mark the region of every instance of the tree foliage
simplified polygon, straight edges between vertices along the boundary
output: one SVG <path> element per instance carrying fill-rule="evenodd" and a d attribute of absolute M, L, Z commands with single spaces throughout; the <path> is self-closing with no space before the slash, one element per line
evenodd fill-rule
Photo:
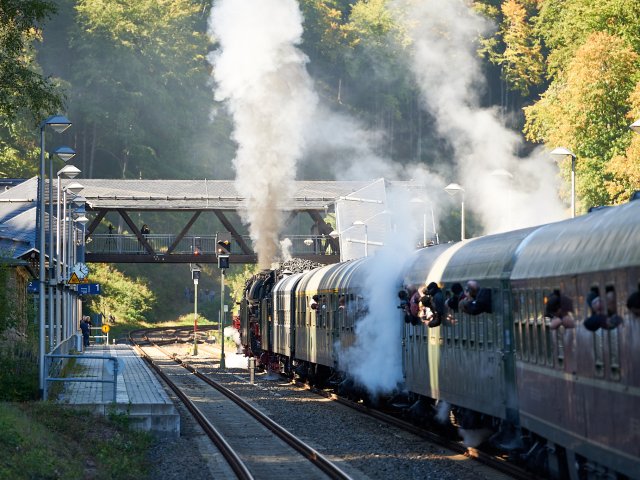
<path fill-rule="evenodd" d="M 111 266 L 102 264 L 93 264 L 91 278 L 95 282 L 100 283 L 102 287 L 102 294 L 98 296 L 88 296 L 87 307 L 94 313 L 99 313 L 105 316 L 114 315 L 118 321 L 127 320 L 140 321 L 147 320 L 146 315 L 151 311 L 156 300 L 155 295 L 150 289 L 145 281 L 141 278 L 131 279 Z"/>
<path fill-rule="evenodd" d="M 61 107 L 61 99 L 53 82 L 38 71 L 38 67 L 34 60 L 33 43 L 41 38 L 40 24 L 55 12 L 55 6 L 53 2 L 45 0 L 0 0 L 0 115 L 4 122 L 14 120 L 21 114 L 27 113 L 36 122 Z"/>
<path fill-rule="evenodd" d="M 526 95 L 533 91 L 542 91 L 541 95 L 528 98 L 523 129 L 527 139 L 544 144 L 550 149 L 560 146 L 570 147 L 577 156 L 577 194 L 582 211 L 592 206 L 624 201 L 640 185 L 634 173 L 638 158 L 635 143 L 627 127 L 640 113 L 631 96 L 639 81 L 640 23 L 636 21 L 640 14 L 640 3 L 630 0 L 502 0 L 498 9 L 495 0 L 476 0 L 481 9 L 500 24 L 495 35 L 485 40 L 485 50 L 492 61 L 502 67 L 504 77 L 511 87 Z M 570 161 L 561 164 L 562 175 L 568 183 L 570 173 Z M 569 196 L 569 189 L 564 187 L 564 195 Z"/>

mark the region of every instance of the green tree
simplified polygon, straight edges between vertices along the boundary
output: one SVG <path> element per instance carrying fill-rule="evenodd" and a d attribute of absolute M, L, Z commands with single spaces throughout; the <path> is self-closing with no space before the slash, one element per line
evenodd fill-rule
<path fill-rule="evenodd" d="M 41 52 L 41 58 L 69 84 L 71 110 L 69 115 L 79 127 L 76 139 L 81 168 L 87 177 L 164 178 L 184 178 L 196 175 L 211 177 L 215 157 L 228 156 L 233 152 L 233 143 L 228 140 L 230 126 L 223 118 L 213 129 L 209 118 L 213 102 L 206 56 L 210 46 L 204 30 L 205 2 L 189 0 L 167 0 L 163 1 L 67 0 L 63 7 L 67 15 L 44 33 L 51 40 Z M 69 58 L 67 62 L 56 65 L 60 57 Z M 225 162 L 220 162 L 221 170 L 226 166 Z"/>
<path fill-rule="evenodd" d="M 14 121 L 19 114 L 28 112 L 36 123 L 62 106 L 61 99 L 52 81 L 40 73 L 34 59 L 33 43 L 41 39 L 39 24 L 51 16 L 56 10 L 53 2 L 45 0 L 0 0 L 0 116 L 5 120 Z"/>
<path fill-rule="evenodd" d="M 120 321 L 141 321 L 148 320 L 147 316 L 152 309 L 156 300 L 155 295 L 150 289 L 145 281 L 140 278 L 133 279 L 128 277 L 113 267 L 105 264 L 92 264 L 91 280 L 102 285 L 102 294 L 98 296 L 89 296 L 87 306 L 92 312 L 101 314 L 105 316 L 113 315 Z"/>
<path fill-rule="evenodd" d="M 49 115 L 62 109 L 62 95 L 55 81 L 42 74 L 40 67 L 35 60 L 34 44 L 41 41 L 41 24 L 57 11 L 53 2 L 45 0 L 0 0 L 0 175 L 11 177 L 29 177 L 37 172 L 37 158 L 38 150 L 34 133 L 35 126 Z"/>

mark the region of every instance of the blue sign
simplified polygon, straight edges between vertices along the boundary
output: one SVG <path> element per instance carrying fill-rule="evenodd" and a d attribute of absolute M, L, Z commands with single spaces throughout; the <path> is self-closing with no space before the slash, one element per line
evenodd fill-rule
<path fill-rule="evenodd" d="M 40 282 L 37 280 L 33 280 L 28 282 L 27 287 L 27 293 L 39 293 L 40 287 Z"/>
<path fill-rule="evenodd" d="M 101 295 L 101 285 L 97 283 L 87 283 L 85 284 L 78 284 L 77 287 L 78 294 L 83 295 Z"/>

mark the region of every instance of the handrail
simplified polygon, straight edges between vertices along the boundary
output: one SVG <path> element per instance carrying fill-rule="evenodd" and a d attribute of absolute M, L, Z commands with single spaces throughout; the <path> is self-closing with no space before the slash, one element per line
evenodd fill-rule
<path fill-rule="evenodd" d="M 61 382 L 83 382 L 106 383 L 113 383 L 113 398 L 112 402 L 116 403 L 117 384 L 118 366 L 118 358 L 113 356 L 81 355 L 75 354 L 77 355 L 69 354 L 71 355 L 57 354 L 45 354 L 45 359 L 62 358 L 72 358 L 95 359 L 99 359 L 111 361 L 114 363 L 113 373 L 113 380 L 91 379 L 72 377 L 53 377 L 45 376 L 43 391 L 43 400 L 47 400 L 47 383 L 56 381 Z M 45 371 L 49 371 L 47 368 Z"/>
<path fill-rule="evenodd" d="M 137 236 L 132 234 L 92 234 L 86 246 L 86 252 L 90 254 L 146 254 L 147 252 Z M 332 249 L 330 237 L 319 235 L 286 235 L 285 238 L 291 242 L 289 251 L 293 255 L 338 255 Z M 170 254 L 189 255 L 197 251 L 200 255 L 217 254 L 217 235 L 191 235 L 182 237 Z M 173 234 L 148 234 L 144 236 L 146 241 L 156 254 L 164 256 L 178 236 Z M 232 240 L 232 253 L 241 253 L 242 249 L 236 241 Z M 251 245 L 251 239 L 247 234 L 240 237 L 246 245 Z"/>

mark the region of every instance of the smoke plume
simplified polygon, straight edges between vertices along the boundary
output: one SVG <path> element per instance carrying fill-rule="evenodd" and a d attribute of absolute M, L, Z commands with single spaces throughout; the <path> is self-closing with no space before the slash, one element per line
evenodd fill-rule
<path fill-rule="evenodd" d="M 209 56 L 213 68 L 216 100 L 225 102 L 234 120 L 235 127 L 233 137 L 237 144 L 237 152 L 234 162 L 236 173 L 236 189 L 246 200 L 243 220 L 248 224 L 260 267 L 267 268 L 276 257 L 279 249 L 278 236 L 283 224 L 282 208 L 290 200 L 296 172 L 296 161 L 300 158 L 303 147 L 303 131 L 318 101 L 305 67 L 308 59 L 297 47 L 302 40 L 302 17 L 296 0 L 217 0 L 214 5 L 209 22 L 209 33 L 218 43 L 218 49 Z"/>
<path fill-rule="evenodd" d="M 544 223 L 562 218 L 563 211 L 557 196 L 557 184 L 552 163 L 539 151 L 527 158 L 518 158 L 517 152 L 522 146 L 521 136 L 504 125 L 497 109 L 482 107 L 480 100 L 486 86 L 477 52 L 477 37 L 493 27 L 488 21 L 473 11 L 466 0 L 398 0 L 394 3 L 399 20 L 405 22 L 406 31 L 411 39 L 411 67 L 423 96 L 425 109 L 435 118 L 439 135 L 448 141 L 455 155 L 447 161 L 455 163 L 449 181 L 463 185 L 467 202 L 481 217 L 487 234 Z"/>

